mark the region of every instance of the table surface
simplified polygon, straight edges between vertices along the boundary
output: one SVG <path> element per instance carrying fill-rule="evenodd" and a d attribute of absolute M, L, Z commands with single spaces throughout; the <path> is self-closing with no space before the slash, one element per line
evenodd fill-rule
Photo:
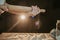
<path fill-rule="evenodd" d="M 54 40 L 49 33 L 3 33 L 1 34 L 0 35 L 0 40 Z"/>

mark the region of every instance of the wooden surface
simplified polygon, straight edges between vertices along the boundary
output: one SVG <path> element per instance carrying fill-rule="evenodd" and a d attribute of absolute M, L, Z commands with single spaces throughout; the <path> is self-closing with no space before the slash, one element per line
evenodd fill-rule
<path fill-rule="evenodd" d="M 3 33 L 1 34 L 0 35 L 0 40 L 54 40 L 49 33 Z"/>

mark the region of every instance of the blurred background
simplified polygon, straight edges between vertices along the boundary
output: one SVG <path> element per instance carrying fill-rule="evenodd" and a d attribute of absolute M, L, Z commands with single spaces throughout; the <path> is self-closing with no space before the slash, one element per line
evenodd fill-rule
<path fill-rule="evenodd" d="M 7 12 L 3 13 L 2 15 L 0 15 L 0 34 L 1 32 L 23 32 L 23 33 L 49 33 L 53 28 L 56 28 L 56 22 L 57 22 L 57 20 L 59 20 L 60 19 L 60 5 L 59 4 L 60 4 L 60 1 L 59 0 L 6 0 L 6 1 L 8 4 L 11 4 L 11 5 L 20 5 L 20 6 L 32 6 L 32 5 L 36 5 L 42 9 L 46 9 L 46 12 L 45 13 L 41 13 L 34 17 L 26 17 L 26 20 L 24 19 L 24 20 L 22 20 L 19 18 L 19 15 L 14 15 Z M 15 27 L 9 31 L 8 30 L 13 26 L 15 25 Z M 17 25 L 15 25 L 17 23 Z M 17 22 L 18 22 L 18 23 Z"/>

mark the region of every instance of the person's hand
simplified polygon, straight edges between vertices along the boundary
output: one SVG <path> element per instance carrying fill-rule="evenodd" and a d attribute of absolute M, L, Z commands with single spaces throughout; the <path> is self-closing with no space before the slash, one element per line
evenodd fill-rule
<path fill-rule="evenodd" d="M 32 16 L 36 16 L 37 15 L 41 12 L 45 12 L 45 9 L 40 9 L 40 8 L 36 6 L 32 6 Z"/>
<path fill-rule="evenodd" d="M 0 9 L 0 16 L 3 12 L 4 14 L 4 11 Z"/>
<path fill-rule="evenodd" d="M 40 13 L 40 8 L 36 6 L 32 6 L 32 15 L 34 15 L 34 16 Z"/>
<path fill-rule="evenodd" d="M 0 14 L 5 13 L 3 12 L 8 11 L 8 9 L 6 5 L 4 4 L 5 5 L 0 5 Z"/>

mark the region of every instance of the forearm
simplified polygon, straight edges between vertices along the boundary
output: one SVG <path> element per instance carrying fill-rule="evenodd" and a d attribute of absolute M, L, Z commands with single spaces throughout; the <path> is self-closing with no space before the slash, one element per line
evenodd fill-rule
<path fill-rule="evenodd" d="M 19 6 L 7 4 L 8 10 L 8 12 L 15 12 L 20 13 L 23 12 L 21 13 L 28 12 L 29 12 L 33 9 L 31 7 L 21 6 Z"/>

